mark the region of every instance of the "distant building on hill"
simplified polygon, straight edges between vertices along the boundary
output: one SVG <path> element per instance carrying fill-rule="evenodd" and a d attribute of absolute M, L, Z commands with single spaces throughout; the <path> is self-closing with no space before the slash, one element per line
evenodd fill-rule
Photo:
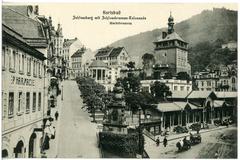
<path fill-rule="evenodd" d="M 207 69 L 204 71 L 199 72 L 195 72 L 193 76 L 194 82 L 197 88 L 197 90 L 204 91 L 237 91 L 237 66 L 235 65 L 230 65 L 226 66 L 222 65 L 219 65 L 211 69 Z"/>
<path fill-rule="evenodd" d="M 229 41 L 228 43 L 222 44 L 222 48 L 225 49 L 223 48 L 227 48 L 231 51 L 237 51 L 237 42 L 235 41 Z"/>

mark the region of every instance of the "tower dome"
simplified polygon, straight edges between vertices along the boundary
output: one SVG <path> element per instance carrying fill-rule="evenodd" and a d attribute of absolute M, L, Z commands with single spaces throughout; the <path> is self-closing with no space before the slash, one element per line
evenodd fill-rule
<path fill-rule="evenodd" d="M 172 16 L 171 11 L 170 13 L 170 17 L 169 15 L 168 21 L 171 22 L 172 21 L 173 23 L 174 19 Z"/>

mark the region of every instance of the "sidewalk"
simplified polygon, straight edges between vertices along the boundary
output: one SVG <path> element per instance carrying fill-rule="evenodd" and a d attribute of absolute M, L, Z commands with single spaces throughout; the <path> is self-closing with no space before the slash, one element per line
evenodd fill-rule
<path fill-rule="evenodd" d="M 186 136 L 188 136 L 186 137 L 190 136 L 190 132 L 195 133 L 197 132 L 195 131 L 190 131 L 189 133 L 185 133 L 175 134 L 177 133 L 171 134 L 166 136 L 168 140 L 169 141 L 178 139 L 183 138 Z M 227 127 L 225 126 L 219 126 L 219 127 L 208 129 L 201 129 L 199 133 L 203 133 L 212 131 L 222 129 Z M 158 136 L 160 140 L 160 143 L 162 143 L 164 138 L 164 136 L 158 135 L 154 137 L 156 138 L 154 139 L 153 139 L 149 137 L 147 137 L 153 141 L 155 141 L 157 138 Z"/>
<path fill-rule="evenodd" d="M 55 139 L 52 139 L 49 141 L 50 149 L 45 151 L 47 158 L 57 158 L 58 152 L 58 141 L 59 137 L 60 125 L 59 126 L 61 119 L 61 112 L 62 106 L 61 93 L 57 98 L 57 104 L 56 108 L 55 108 L 51 111 L 51 115 L 54 119 L 54 121 L 52 123 L 53 126 L 55 127 L 56 131 Z M 58 120 L 56 122 L 55 117 L 54 115 L 57 110 L 59 114 Z"/>

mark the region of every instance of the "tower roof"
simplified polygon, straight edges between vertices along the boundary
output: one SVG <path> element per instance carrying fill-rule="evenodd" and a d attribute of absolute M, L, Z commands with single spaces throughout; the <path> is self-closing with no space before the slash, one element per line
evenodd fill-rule
<path fill-rule="evenodd" d="M 175 32 L 174 32 L 170 34 L 166 34 L 168 35 L 164 38 L 161 37 L 163 36 L 158 37 L 157 41 L 154 43 L 159 42 L 160 42 L 172 40 L 179 40 L 183 42 L 188 43 L 184 40 L 183 39 L 183 38 Z"/>

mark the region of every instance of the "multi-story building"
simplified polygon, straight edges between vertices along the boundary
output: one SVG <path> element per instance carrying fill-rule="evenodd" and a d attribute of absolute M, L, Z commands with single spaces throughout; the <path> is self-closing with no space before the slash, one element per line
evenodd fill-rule
<path fill-rule="evenodd" d="M 38 6 L 22 6 L 4 5 L 2 10 L 3 16 L 3 37 L 2 60 L 2 81 L 3 85 L 2 92 L 2 98 L 3 113 L 2 118 L 3 122 L 2 133 L 2 140 L 3 147 L 2 149 L 3 157 L 40 157 L 40 152 L 42 144 L 40 140 L 44 134 L 42 126 L 43 124 L 43 120 L 47 115 L 47 111 L 49 110 L 48 101 L 49 100 L 48 89 L 50 83 L 51 71 L 51 58 L 53 51 L 53 46 L 51 34 L 49 34 L 51 30 L 51 26 L 48 19 L 43 16 L 38 14 Z"/>
<path fill-rule="evenodd" d="M 2 56 L 2 157 L 16 158 L 35 157 L 40 157 L 41 146 L 40 141 L 43 133 L 38 131 L 42 129 L 42 122 L 44 114 L 46 111 L 46 107 L 44 103 L 46 97 L 45 93 L 45 78 L 44 61 L 45 59 L 44 54 L 28 45 L 28 42 L 22 38 L 24 36 L 20 33 L 15 31 L 9 24 L 8 18 L 10 18 L 11 14 L 6 14 L 14 11 L 4 8 L 2 31 L 3 35 Z M 27 31 L 31 33 L 33 28 L 38 27 L 34 25 L 32 26 L 28 26 Z M 39 24 L 27 18 L 25 20 L 31 24 Z M 15 27 L 21 27 L 16 20 Z M 18 14 L 17 12 L 12 14 Z"/>
<path fill-rule="evenodd" d="M 162 68 L 166 71 L 164 72 L 169 72 L 173 75 L 175 75 L 180 72 L 187 72 L 190 76 L 191 74 L 191 67 L 189 63 L 188 62 L 188 43 L 179 36 L 174 30 L 174 19 L 171 14 L 168 20 L 168 31 L 166 32 L 162 32 L 162 36 L 157 39 L 158 40 L 154 42 L 155 46 L 154 52 L 155 60 L 155 65 L 158 66 L 162 66 Z"/>
<path fill-rule="evenodd" d="M 53 76 L 57 76 L 60 77 L 62 76 L 63 62 L 63 39 L 62 28 L 60 24 L 58 24 L 58 27 L 56 31 L 54 30 L 54 26 L 51 31 L 51 35 L 53 38 L 53 47 L 52 62 L 53 72 Z"/>
<path fill-rule="evenodd" d="M 169 79 L 162 79 L 160 80 L 141 80 L 141 90 L 147 92 L 151 93 L 150 92 L 152 91 L 150 90 L 152 83 L 153 85 L 155 81 L 158 81 L 165 84 L 165 85 L 169 87 L 169 90 L 173 92 L 180 91 L 185 91 L 186 93 L 190 93 L 192 90 L 192 81 L 183 80 Z"/>
<path fill-rule="evenodd" d="M 115 83 L 116 83 L 117 78 L 120 78 L 121 73 L 119 72 L 123 69 L 127 69 L 126 65 L 129 61 L 129 55 L 124 47 L 116 47 L 118 48 L 110 47 L 105 47 L 107 48 L 103 48 L 99 49 L 95 56 L 96 58 L 96 60 L 92 62 L 92 63 L 89 67 L 91 75 L 94 78 L 96 78 L 96 81 L 104 85 L 107 91 L 112 91 Z M 100 70 L 99 68 L 100 66 Z"/>
<path fill-rule="evenodd" d="M 84 53 L 85 49 L 83 48 L 82 48 L 78 50 L 71 56 L 72 62 L 72 71 L 74 75 L 74 78 L 81 76 L 82 64 L 82 56 Z"/>
<path fill-rule="evenodd" d="M 75 39 L 64 39 L 63 46 L 63 59 L 65 63 L 65 78 L 74 78 L 74 75 L 72 71 L 72 62 L 71 57 L 77 50 L 82 48 L 83 46 L 83 45 L 78 38 L 73 38 Z"/>
<path fill-rule="evenodd" d="M 204 91 L 237 91 L 237 66 L 235 65 L 230 65 L 226 66 L 220 65 L 216 67 L 214 68 L 216 69 L 206 69 L 206 70 L 201 72 L 197 72 L 193 75 L 194 83 L 197 88 L 197 90 Z"/>

